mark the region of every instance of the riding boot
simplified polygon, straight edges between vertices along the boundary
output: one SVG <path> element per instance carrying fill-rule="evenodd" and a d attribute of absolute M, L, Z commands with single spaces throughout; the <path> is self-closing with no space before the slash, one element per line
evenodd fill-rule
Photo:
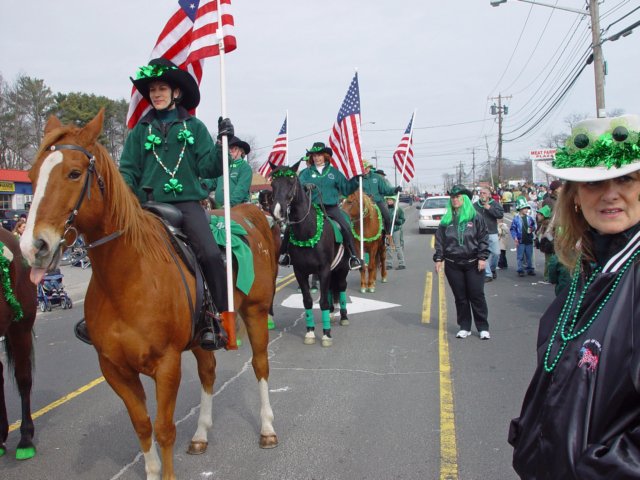
<path fill-rule="evenodd" d="M 83 317 L 79 322 L 77 322 L 74 328 L 74 332 L 77 338 L 87 344 L 92 345 L 92 343 L 87 329 L 86 322 Z"/>

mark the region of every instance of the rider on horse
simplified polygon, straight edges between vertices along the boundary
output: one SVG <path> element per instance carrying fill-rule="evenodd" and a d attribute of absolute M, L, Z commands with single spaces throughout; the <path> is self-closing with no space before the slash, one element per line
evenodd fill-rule
<path fill-rule="evenodd" d="M 301 172 L 299 176 L 300 183 L 305 187 L 312 185 L 312 203 L 322 206 L 328 216 L 340 225 L 344 240 L 344 244 L 350 253 L 349 268 L 353 270 L 361 267 L 361 261 L 356 255 L 354 240 L 349 223 L 338 206 L 341 195 L 346 196 L 358 189 L 358 181 L 357 176 L 348 181 L 345 176 L 330 163 L 333 150 L 321 142 L 315 142 L 307 154 L 313 163 Z M 291 264 L 288 252 L 289 238 L 285 233 L 281 248 L 280 266 L 287 266 Z"/>
<path fill-rule="evenodd" d="M 214 178 L 222 175 L 221 148 L 211 137 L 203 122 L 189 114 L 188 110 L 194 109 L 200 102 L 200 94 L 198 84 L 190 74 L 163 57 L 149 61 L 149 65 L 139 68 L 135 79 L 131 79 L 137 90 L 154 108 L 140 120 L 127 137 L 120 160 L 120 171 L 125 181 L 142 203 L 148 200 L 144 187 L 152 187 L 153 200 L 171 204 L 180 210 L 183 216 L 182 228 L 192 247 L 201 266 L 218 312 L 228 314 L 226 271 L 218 245 L 213 240 L 208 217 L 200 202 L 207 197 L 208 193 L 201 183 L 201 178 Z M 222 135 L 233 136 L 234 130 L 229 119 L 220 119 L 218 126 L 218 140 Z M 201 346 L 209 350 L 215 342 L 215 335 L 209 330 L 205 330 L 201 337 Z M 78 335 L 87 334 L 85 324 L 80 324 L 76 329 Z"/>
<path fill-rule="evenodd" d="M 378 174 L 368 161 L 363 161 L 364 174 L 362 177 L 363 187 L 363 191 L 372 198 L 380 210 L 382 215 L 384 225 L 384 229 L 387 236 L 391 236 L 391 217 L 385 200 L 385 196 L 394 195 L 402 189 L 400 186 L 396 187 L 392 187 L 385 178 Z"/>
<path fill-rule="evenodd" d="M 246 159 L 251 149 L 248 143 L 235 136 L 229 139 L 229 165 L 230 207 L 250 201 L 250 188 L 253 175 L 253 172 Z M 221 208 L 224 202 L 224 188 L 222 178 L 219 177 L 214 179 L 207 179 L 205 182 L 210 191 L 215 191 L 215 202 L 217 208 Z"/>

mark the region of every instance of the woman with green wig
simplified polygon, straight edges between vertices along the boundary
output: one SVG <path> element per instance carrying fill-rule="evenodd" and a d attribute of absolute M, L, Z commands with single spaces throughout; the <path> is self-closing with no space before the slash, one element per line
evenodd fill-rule
<path fill-rule="evenodd" d="M 462 185 L 455 185 L 450 191 L 450 201 L 435 236 L 435 252 L 433 257 L 436 273 L 440 273 L 446 264 L 445 274 L 454 295 L 459 329 L 455 337 L 463 339 L 471 335 L 471 323 L 473 318 L 481 339 L 486 340 L 490 339 L 488 320 L 488 309 L 484 293 L 484 272 L 489 254 L 488 232 L 482 216 L 477 215 L 470 198 L 473 194 Z"/>

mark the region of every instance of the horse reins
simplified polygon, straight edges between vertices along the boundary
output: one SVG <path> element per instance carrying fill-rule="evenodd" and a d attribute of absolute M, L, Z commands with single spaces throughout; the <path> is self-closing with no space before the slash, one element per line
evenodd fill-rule
<path fill-rule="evenodd" d="M 60 144 L 58 145 L 52 145 L 49 149 L 50 151 L 69 150 L 75 150 L 84 154 L 89 159 L 89 165 L 87 169 L 87 174 L 79 197 L 76 203 L 64 225 L 65 229 L 59 247 L 68 246 L 73 246 L 77 242 L 78 236 L 77 230 L 73 224 L 85 197 L 91 199 L 91 189 L 92 177 L 94 174 L 103 197 L 105 187 L 103 178 L 97 171 L 95 165 L 95 156 L 81 146 L 70 144 Z M 123 231 L 119 230 L 85 246 L 86 249 L 90 249 L 108 242 L 122 235 Z M 65 237 L 72 229 L 75 233 L 76 237 L 70 245 L 66 245 Z"/>

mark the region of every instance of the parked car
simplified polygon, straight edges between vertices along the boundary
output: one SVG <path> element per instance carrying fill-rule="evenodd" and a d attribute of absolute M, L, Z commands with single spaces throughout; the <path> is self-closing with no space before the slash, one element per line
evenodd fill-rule
<path fill-rule="evenodd" d="M 418 206 L 419 212 L 418 223 L 419 233 L 427 233 L 428 230 L 435 230 L 439 225 L 442 218 L 446 212 L 446 211 L 450 196 L 433 196 L 425 199 L 422 205 Z"/>
<path fill-rule="evenodd" d="M 23 215 L 26 217 L 27 213 L 27 210 L 5 210 L 0 212 L 0 220 L 4 228 L 10 231 L 12 230 L 19 217 Z"/>
<path fill-rule="evenodd" d="M 399 198 L 399 202 L 407 203 L 412 206 L 413 200 L 412 196 L 413 195 L 409 194 L 400 193 Z"/>

